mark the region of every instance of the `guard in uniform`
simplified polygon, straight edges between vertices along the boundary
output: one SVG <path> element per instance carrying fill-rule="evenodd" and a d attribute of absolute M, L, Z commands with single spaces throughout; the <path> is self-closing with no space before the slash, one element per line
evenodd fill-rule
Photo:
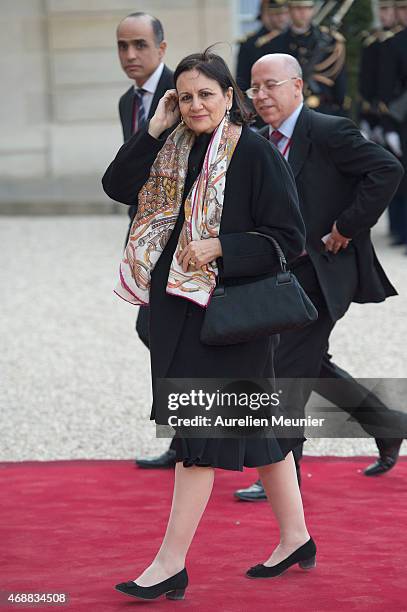
<path fill-rule="evenodd" d="M 304 96 L 306 105 L 313 109 L 324 113 L 336 115 L 345 115 L 350 107 L 350 100 L 346 97 L 345 40 L 341 34 L 332 28 L 312 25 L 315 4 L 313 0 L 288 0 L 288 6 L 291 22 L 291 26 L 283 33 L 262 45 L 259 45 L 256 60 L 269 53 L 286 53 L 294 56 L 302 66 L 304 81 Z"/>
<path fill-rule="evenodd" d="M 359 125 L 365 137 L 378 143 L 384 145 L 383 134 L 378 107 L 379 99 L 378 85 L 379 87 L 378 69 L 382 44 L 392 37 L 400 28 L 396 23 L 396 10 L 394 0 L 379 0 L 379 19 L 382 27 L 362 32 L 361 36 L 362 40 L 358 82 L 358 103 Z"/>
<path fill-rule="evenodd" d="M 236 81 L 240 88 L 245 92 L 250 86 L 251 70 L 252 66 L 257 59 L 258 52 L 258 48 L 267 42 L 272 40 L 288 27 L 289 17 L 286 0 L 262 0 L 260 8 L 259 18 L 262 24 L 258 30 L 250 33 L 245 37 L 239 41 L 240 45 L 238 54 L 236 74 Z"/>
<path fill-rule="evenodd" d="M 396 14 L 399 24 L 399 30 L 384 43 L 381 47 L 379 66 L 379 109 L 385 142 L 389 150 L 393 152 L 400 160 L 406 172 L 407 169 L 407 0 L 396 0 Z M 407 246 L 407 174 L 405 174 L 397 193 L 389 207 L 390 223 L 390 229 L 393 239 L 393 244 L 403 244 Z"/>

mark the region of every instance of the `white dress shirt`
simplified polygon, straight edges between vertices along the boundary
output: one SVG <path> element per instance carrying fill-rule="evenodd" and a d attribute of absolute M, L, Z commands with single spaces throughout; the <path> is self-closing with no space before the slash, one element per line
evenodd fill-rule
<path fill-rule="evenodd" d="M 141 88 L 145 90 L 142 100 L 146 118 L 148 117 L 154 95 L 163 71 L 164 67 L 164 63 L 161 62 L 154 72 L 151 75 L 143 85 Z M 136 92 L 139 88 L 136 84 L 134 88 Z"/>
<path fill-rule="evenodd" d="M 283 139 L 282 137 L 276 146 L 279 150 L 284 156 L 287 161 L 288 159 L 292 137 L 295 127 L 297 121 L 300 113 L 303 107 L 303 103 L 301 103 L 295 110 L 280 126 L 277 131 L 283 134 Z M 269 136 L 275 131 L 270 124 L 269 127 Z M 307 251 L 305 250 L 301 253 L 300 257 L 307 255 Z"/>
<path fill-rule="evenodd" d="M 303 103 L 301 103 L 295 110 L 280 126 L 280 127 L 276 130 L 269 124 L 269 133 L 270 137 L 274 131 L 277 131 L 284 135 L 282 139 L 278 142 L 277 147 L 284 156 L 287 161 L 292 137 L 295 127 L 297 121 L 300 113 L 303 107 Z"/>

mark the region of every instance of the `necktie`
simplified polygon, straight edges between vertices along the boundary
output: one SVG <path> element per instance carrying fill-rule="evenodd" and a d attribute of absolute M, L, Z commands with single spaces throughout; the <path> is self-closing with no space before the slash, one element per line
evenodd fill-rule
<path fill-rule="evenodd" d="M 146 122 L 146 118 L 145 111 L 143 103 L 143 96 L 146 92 L 146 90 L 139 88 L 134 91 L 134 111 L 133 120 L 134 132 L 138 131 L 143 127 Z"/>
<path fill-rule="evenodd" d="M 271 142 L 276 146 L 278 146 L 278 144 L 284 136 L 282 133 L 277 130 L 274 130 L 269 137 L 270 142 Z"/>

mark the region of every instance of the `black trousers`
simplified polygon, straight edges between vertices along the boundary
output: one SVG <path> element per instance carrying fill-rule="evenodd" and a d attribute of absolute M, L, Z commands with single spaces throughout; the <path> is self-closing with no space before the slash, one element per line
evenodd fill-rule
<path fill-rule="evenodd" d="M 319 316 L 317 321 L 302 329 L 281 334 L 280 343 L 276 350 L 274 359 L 276 378 L 314 379 L 308 385 L 304 380 L 292 385 L 291 396 L 287 402 L 290 407 L 295 406 L 295 416 L 304 416 L 304 409 L 313 389 L 330 402 L 351 415 L 369 435 L 375 436 L 379 452 L 392 445 L 407 432 L 407 415 L 397 411 L 390 410 L 377 396 L 355 380 L 350 374 L 335 364 L 328 352 L 330 334 L 335 324 L 330 315 L 311 260 L 306 256 L 298 261 L 293 270 L 304 289 L 318 310 Z M 385 430 L 389 431 L 385 438 L 376 437 L 375 432 Z M 332 384 L 332 379 L 336 379 L 341 384 Z M 400 431 L 398 438 L 391 438 L 390 435 L 397 435 Z"/>

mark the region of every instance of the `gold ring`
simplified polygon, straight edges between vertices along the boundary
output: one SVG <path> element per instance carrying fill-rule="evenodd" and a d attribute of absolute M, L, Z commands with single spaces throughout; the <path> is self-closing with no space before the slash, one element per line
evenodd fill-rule
<path fill-rule="evenodd" d="M 189 260 L 189 264 L 191 267 L 195 267 L 196 265 L 196 261 L 192 259 Z"/>

